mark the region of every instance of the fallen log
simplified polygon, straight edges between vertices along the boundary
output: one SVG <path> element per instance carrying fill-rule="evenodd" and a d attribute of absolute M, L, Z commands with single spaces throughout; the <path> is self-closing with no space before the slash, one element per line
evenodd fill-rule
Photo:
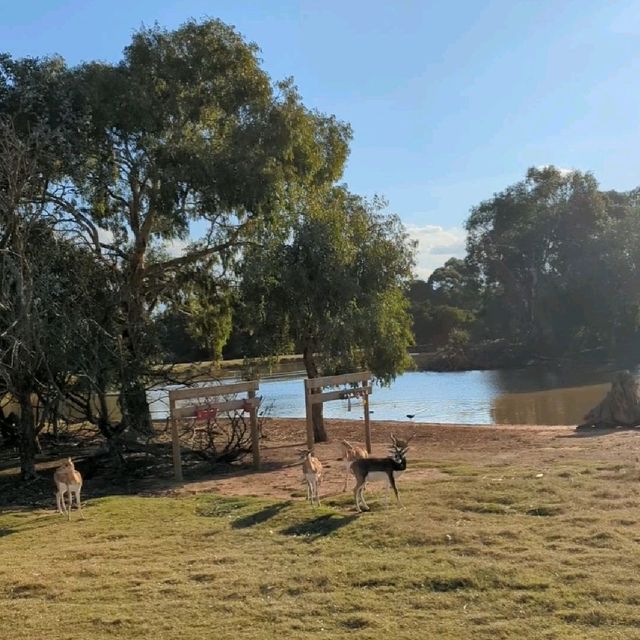
<path fill-rule="evenodd" d="M 617 374 L 613 380 L 612 387 L 603 400 L 585 415 L 582 424 L 578 425 L 577 429 L 599 428 L 631 427 L 640 425 L 640 384 L 629 371 L 624 371 Z"/>

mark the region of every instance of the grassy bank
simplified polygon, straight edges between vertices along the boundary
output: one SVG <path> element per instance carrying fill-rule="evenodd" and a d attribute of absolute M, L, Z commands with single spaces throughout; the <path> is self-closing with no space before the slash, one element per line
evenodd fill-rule
<path fill-rule="evenodd" d="M 186 498 L 152 497 L 112 497 L 87 501 L 86 519 L 67 522 L 51 512 L 16 511 L 0 514 L 0 636 L 17 639 L 106 638 L 334 638 L 338 637 L 379 638 L 391 632 L 398 638 L 482 639 L 607 638 L 640 638 L 640 598 L 638 542 L 639 509 L 638 472 L 630 465 L 602 464 L 586 460 L 559 465 L 539 478 L 535 469 L 511 465 L 475 466 L 450 460 L 427 465 L 439 468 L 438 480 L 400 484 L 407 510 L 387 509 L 371 495 L 372 513 L 356 516 L 347 494 L 328 500 L 316 511 L 298 499 L 299 487 L 292 487 L 294 497 L 287 501 L 207 496 Z"/>

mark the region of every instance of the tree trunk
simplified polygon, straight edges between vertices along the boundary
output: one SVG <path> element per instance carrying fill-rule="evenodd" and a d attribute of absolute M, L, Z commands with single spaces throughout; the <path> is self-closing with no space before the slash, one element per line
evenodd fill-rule
<path fill-rule="evenodd" d="M 151 418 L 144 383 L 145 365 L 147 358 L 147 347 L 145 307 L 143 299 L 143 275 L 145 242 L 141 242 L 134 252 L 130 266 L 130 273 L 127 289 L 124 293 L 127 325 L 123 333 L 123 339 L 125 351 L 120 383 L 120 403 L 125 426 L 143 434 L 150 434 L 152 430 Z"/>
<path fill-rule="evenodd" d="M 146 393 L 145 387 L 140 377 L 134 376 L 127 376 L 128 379 L 122 381 L 119 401 L 122 414 L 122 421 L 125 429 L 129 428 L 138 433 L 147 435 L 152 433 L 152 423 Z"/>
<path fill-rule="evenodd" d="M 635 426 L 640 425 L 640 385 L 630 372 L 625 371 L 618 374 L 614 380 L 611 389 L 601 403 L 589 411 L 582 424 L 577 429 L 585 429 L 590 427 L 601 428 L 610 428 L 622 426 Z"/>
<path fill-rule="evenodd" d="M 314 440 L 316 443 L 321 442 L 328 442 L 328 436 L 325 428 L 323 414 L 323 403 L 318 403 L 313 405 L 312 406 L 312 417 L 314 432 Z"/>
<path fill-rule="evenodd" d="M 21 476 L 23 480 L 30 480 L 37 477 L 35 466 L 35 458 L 37 446 L 31 394 L 29 391 L 22 390 L 16 394 L 20 407 L 21 412 L 20 421 L 20 441 L 19 448 L 20 452 Z"/>
<path fill-rule="evenodd" d="M 327 442 L 328 438 L 324 424 L 323 409 L 323 404 L 319 403 L 311 406 L 314 435 L 314 440 L 316 443 L 321 442 Z M 313 355 L 312 345 L 308 344 L 304 346 L 303 354 L 303 358 L 308 378 L 312 379 L 318 377 L 318 370 Z"/>

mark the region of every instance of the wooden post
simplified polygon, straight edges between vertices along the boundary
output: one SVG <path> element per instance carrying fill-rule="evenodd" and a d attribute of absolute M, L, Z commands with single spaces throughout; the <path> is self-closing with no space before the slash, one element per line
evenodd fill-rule
<path fill-rule="evenodd" d="M 312 406 L 310 402 L 310 397 L 309 397 L 311 390 L 309 386 L 309 379 L 304 379 L 305 398 L 306 420 L 307 442 L 307 447 L 309 451 L 313 451 L 315 442 L 314 441 L 314 435 L 312 411 Z"/>
<path fill-rule="evenodd" d="M 260 450 L 259 433 L 257 419 L 257 406 L 253 402 L 250 409 L 250 416 L 251 438 L 252 443 L 253 465 L 256 470 L 260 468 Z M 255 399 L 256 395 L 255 391 L 251 390 L 247 392 L 248 394 L 248 398 L 251 400 Z"/>
<path fill-rule="evenodd" d="M 369 411 L 369 396 L 368 392 L 365 392 L 363 401 L 364 409 L 365 442 L 367 451 L 370 455 L 372 451 L 371 440 L 370 422 Z"/>
<path fill-rule="evenodd" d="M 170 412 L 172 436 L 172 441 L 173 463 L 175 480 L 181 482 L 183 479 L 179 436 L 176 418 L 174 417 L 175 406 L 175 400 L 170 396 Z"/>

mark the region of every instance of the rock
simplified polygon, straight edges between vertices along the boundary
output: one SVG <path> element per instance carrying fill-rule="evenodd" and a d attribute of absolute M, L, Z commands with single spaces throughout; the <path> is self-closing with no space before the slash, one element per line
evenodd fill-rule
<path fill-rule="evenodd" d="M 640 384 L 629 371 L 623 371 L 616 375 L 613 381 L 611 389 L 600 403 L 587 413 L 582 424 L 577 427 L 578 429 L 628 427 L 640 425 Z"/>

